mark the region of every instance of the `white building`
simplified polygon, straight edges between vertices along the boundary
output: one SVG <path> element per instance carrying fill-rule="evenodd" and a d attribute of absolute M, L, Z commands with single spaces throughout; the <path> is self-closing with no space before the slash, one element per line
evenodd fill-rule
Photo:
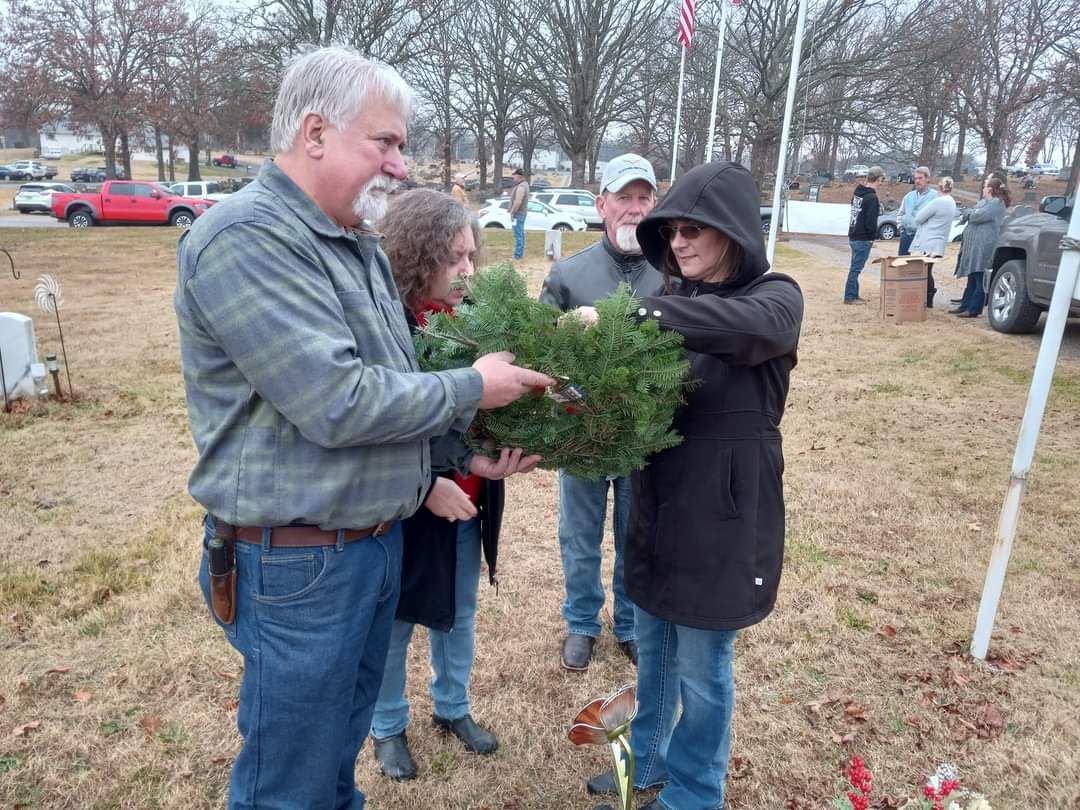
<path fill-rule="evenodd" d="M 42 153 L 58 149 L 63 154 L 80 154 L 104 151 L 100 132 L 93 128 L 87 128 L 78 131 L 69 123 L 63 122 L 58 124 L 43 127 L 39 132 L 40 149 Z"/>

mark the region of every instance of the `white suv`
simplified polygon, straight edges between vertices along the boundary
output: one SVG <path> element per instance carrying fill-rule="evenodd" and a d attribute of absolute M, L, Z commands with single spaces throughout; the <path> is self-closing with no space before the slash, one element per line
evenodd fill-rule
<path fill-rule="evenodd" d="M 30 175 L 32 179 L 37 180 L 44 179 L 46 175 L 46 167 L 41 163 L 31 160 L 16 160 L 11 165 L 16 169 L 24 172 Z"/>
<path fill-rule="evenodd" d="M 168 185 L 169 189 L 178 195 L 191 198 L 197 198 L 219 201 L 228 196 L 223 191 L 220 183 L 211 181 L 190 181 L 186 182 L 175 182 Z"/>
<path fill-rule="evenodd" d="M 532 198 L 566 212 L 576 214 L 585 220 L 588 227 L 597 228 L 603 228 L 602 219 L 596 208 L 596 198 L 591 192 L 581 189 L 546 189 L 531 194 Z"/>
<path fill-rule="evenodd" d="M 21 213 L 42 212 L 51 213 L 53 193 L 73 193 L 77 191 L 71 186 L 63 183 L 41 182 L 25 183 L 19 187 L 14 197 L 13 203 L 15 208 Z"/>

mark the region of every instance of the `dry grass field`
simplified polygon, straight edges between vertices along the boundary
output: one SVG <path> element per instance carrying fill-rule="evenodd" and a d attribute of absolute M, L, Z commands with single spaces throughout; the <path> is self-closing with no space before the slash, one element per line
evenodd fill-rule
<path fill-rule="evenodd" d="M 1055 382 L 988 663 L 975 664 L 966 653 L 1034 357 L 1032 343 L 993 334 L 935 311 L 924 324 L 886 325 L 872 308 L 840 305 L 843 270 L 782 247 L 777 266 L 800 280 L 807 298 L 806 320 L 785 423 L 788 514 L 787 561 L 776 613 L 738 638 L 738 693 L 728 806 L 758 810 L 815 810 L 828 807 L 841 786 L 840 765 L 853 754 L 863 755 L 874 774 L 874 808 L 898 808 L 942 760 L 958 764 L 965 782 L 986 792 L 998 810 L 1080 808 L 1080 505 L 1080 366 L 1066 362 Z M 195 583 L 201 514 L 184 490 L 194 454 L 186 422 L 172 305 L 174 229 L 5 230 L 2 244 L 14 252 L 23 280 L 0 277 L 0 310 L 33 311 L 33 282 L 42 271 L 55 274 L 65 286 L 64 331 L 77 400 L 34 405 L 0 417 L 0 806 L 7 808 L 200 808 L 223 806 L 228 769 L 239 743 L 234 721 L 241 663 L 208 617 Z M 477 660 L 472 691 L 474 714 L 501 736 L 499 754 L 477 759 L 430 728 L 426 634 L 419 632 L 411 652 L 412 740 L 422 777 L 406 785 L 380 778 L 367 746 L 358 773 L 374 807 L 389 809 L 560 810 L 592 807 L 582 781 L 605 766 L 604 751 L 572 748 L 565 735 L 578 707 L 635 676 L 607 633 L 589 672 L 576 676 L 560 669 L 562 583 L 556 537 L 557 491 L 554 472 L 510 480 L 499 593 L 481 584 Z M 532 234 L 525 267 L 536 290 L 546 269 Z M 58 350 L 55 325 L 37 319 L 41 352 Z M 509 233 L 489 240 L 492 261 L 509 258 Z M 575 235 L 568 242 L 580 247 L 594 236 Z M 864 295 L 875 298 L 876 282 L 867 280 Z"/>

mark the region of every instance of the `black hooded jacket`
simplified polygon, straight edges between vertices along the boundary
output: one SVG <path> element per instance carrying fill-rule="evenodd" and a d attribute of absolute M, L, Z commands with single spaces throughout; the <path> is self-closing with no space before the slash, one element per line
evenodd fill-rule
<path fill-rule="evenodd" d="M 682 444 L 654 455 L 644 469 L 634 474 L 634 500 L 625 555 L 625 588 L 632 601 L 652 615 L 678 624 L 705 629 L 738 629 L 758 622 L 773 609 L 781 573 L 785 527 L 782 475 L 784 466 L 779 426 L 784 409 L 803 316 L 803 298 L 797 283 L 788 276 L 769 272 L 761 233 L 758 191 L 747 169 L 730 162 L 716 162 L 697 167 L 682 177 L 636 231 L 645 256 L 655 267 L 663 267 L 669 246 L 658 229 L 671 219 L 686 219 L 717 228 L 741 246 L 742 263 L 734 275 L 720 284 L 682 281 L 670 295 L 644 297 L 638 314 L 682 335 L 691 361 L 690 376 L 700 381 L 676 413 L 673 427 L 685 438 Z"/>
<path fill-rule="evenodd" d="M 877 224 L 880 212 L 880 204 L 874 188 L 859 184 L 854 191 L 851 203 L 848 235 L 850 240 L 861 241 L 873 241 L 877 235 Z"/>

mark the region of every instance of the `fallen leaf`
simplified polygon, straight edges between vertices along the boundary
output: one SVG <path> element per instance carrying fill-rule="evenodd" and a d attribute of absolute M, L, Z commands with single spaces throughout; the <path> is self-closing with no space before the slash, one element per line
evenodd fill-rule
<path fill-rule="evenodd" d="M 835 732 L 832 736 L 832 739 L 835 744 L 848 744 L 853 742 L 857 736 L 856 732 L 852 731 L 841 735 Z"/>
<path fill-rule="evenodd" d="M 1003 714 L 999 708 L 993 704 L 988 704 L 982 713 L 981 722 L 986 729 L 995 732 L 1004 729 L 1005 722 Z"/>
<path fill-rule="evenodd" d="M 730 760 L 729 770 L 728 773 L 732 779 L 738 779 L 748 776 L 752 766 L 751 758 L 739 756 L 733 756 Z"/>
<path fill-rule="evenodd" d="M 1026 668 L 1026 662 L 1016 659 L 996 654 L 987 656 L 986 661 L 988 664 L 1001 671 L 1009 673 L 1014 673 L 1022 671 Z"/>
<path fill-rule="evenodd" d="M 849 702 L 844 709 L 844 715 L 849 720 L 859 722 L 866 721 L 865 713 L 866 711 L 865 706 L 856 702 Z"/>
<path fill-rule="evenodd" d="M 887 638 L 892 638 L 896 636 L 897 632 L 895 628 L 890 625 L 884 625 L 877 630 L 877 634 Z"/>
<path fill-rule="evenodd" d="M 212 759 L 212 764 L 219 765 L 225 764 L 231 761 L 231 757 L 227 756 L 223 756 Z"/>
<path fill-rule="evenodd" d="M 65 674 L 71 671 L 72 668 L 69 666 L 63 666 L 59 667 L 54 667 L 46 670 L 45 675 L 53 674 Z"/>
<path fill-rule="evenodd" d="M 41 725 L 41 720 L 34 720 L 19 726 L 14 729 L 13 736 L 17 737 L 22 736 L 26 736 L 31 731 L 38 729 Z"/>
<path fill-rule="evenodd" d="M 83 702 L 89 701 L 93 695 L 92 691 L 88 689 L 79 689 L 74 692 L 73 697 L 76 701 Z"/>
<path fill-rule="evenodd" d="M 226 711 L 234 711 L 238 709 L 239 705 L 239 699 L 232 699 L 224 702 L 223 705 Z"/>
<path fill-rule="evenodd" d="M 215 671 L 214 674 L 223 679 L 229 680 L 233 680 L 237 677 L 236 673 L 225 671 Z"/>
<path fill-rule="evenodd" d="M 162 726 L 162 722 L 161 718 L 155 715 L 147 714 L 139 718 L 138 724 L 146 733 L 149 736 L 154 736 L 159 732 Z"/>
<path fill-rule="evenodd" d="M 780 699 L 780 703 L 783 705 L 789 705 L 795 702 L 795 698 L 785 696 Z M 0 703 L 2 703 L 2 700 L 0 700 Z"/>

